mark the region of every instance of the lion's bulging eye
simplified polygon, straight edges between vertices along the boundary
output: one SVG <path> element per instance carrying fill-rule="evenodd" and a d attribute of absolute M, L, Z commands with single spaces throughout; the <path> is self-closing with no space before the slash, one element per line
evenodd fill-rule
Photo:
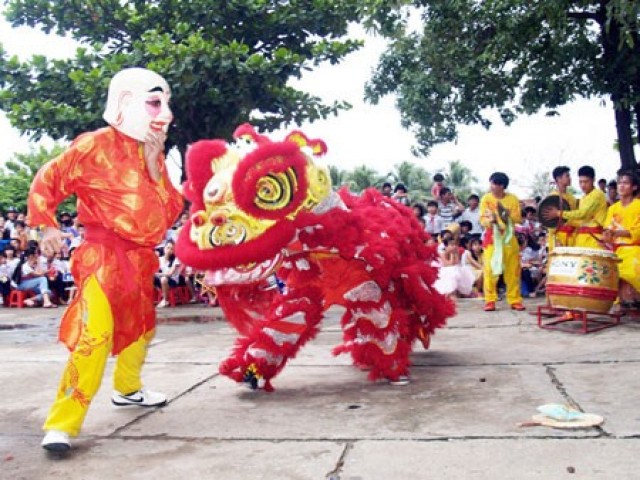
<path fill-rule="evenodd" d="M 283 187 L 281 180 L 277 176 L 269 175 L 258 180 L 257 193 L 257 202 L 260 203 L 273 205 L 278 203 L 282 199 Z"/>
<path fill-rule="evenodd" d="M 274 192 L 274 190 L 271 186 L 267 185 L 263 185 L 260 189 L 259 196 L 263 198 L 268 198 L 272 196 Z"/>
<path fill-rule="evenodd" d="M 284 208 L 289 205 L 293 198 L 296 187 L 295 174 L 290 168 L 286 171 L 267 175 L 259 179 L 256 185 L 256 192 L 255 205 L 260 208 L 266 210 L 278 210 Z"/>

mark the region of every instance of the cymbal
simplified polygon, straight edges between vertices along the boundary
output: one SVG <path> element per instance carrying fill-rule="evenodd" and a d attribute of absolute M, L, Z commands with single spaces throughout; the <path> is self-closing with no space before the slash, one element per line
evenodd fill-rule
<path fill-rule="evenodd" d="M 565 211 L 571 210 L 570 206 L 567 201 L 567 200 L 559 195 L 555 194 L 546 197 L 539 203 L 538 208 L 538 221 L 544 226 L 548 228 L 556 228 L 558 224 L 559 218 L 545 219 L 543 213 L 550 208 L 555 207 Z"/>
<path fill-rule="evenodd" d="M 509 212 L 502 204 L 502 203 L 498 202 L 497 205 L 497 212 L 499 217 L 503 223 L 507 224 L 510 218 L 509 213 Z"/>

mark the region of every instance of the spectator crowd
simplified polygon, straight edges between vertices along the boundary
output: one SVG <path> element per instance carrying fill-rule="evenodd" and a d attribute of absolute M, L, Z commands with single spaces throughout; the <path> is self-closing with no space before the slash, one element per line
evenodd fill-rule
<path fill-rule="evenodd" d="M 41 306 L 45 308 L 55 308 L 59 305 L 65 305 L 72 299 L 76 289 L 71 271 L 71 255 L 84 239 L 84 226 L 79 223 L 76 215 L 68 212 L 59 213 L 58 221 L 64 240 L 62 249 L 58 254 L 44 255 L 40 248 L 40 231 L 36 228 L 31 228 L 26 222 L 26 214 L 10 206 L 3 215 L 0 211 L 0 304 L 8 305 L 10 296 L 12 290 L 28 292 L 29 296 L 24 301 L 24 305 L 30 307 Z M 163 308 L 170 305 L 171 290 L 182 286 L 188 290 L 190 303 L 204 302 L 213 305 L 217 304 L 214 290 L 202 286 L 203 272 L 197 272 L 181 264 L 174 253 L 175 242 L 180 230 L 188 218 L 188 213 L 184 212 L 166 234 L 164 239 L 156 248 L 160 267 L 154 279 L 157 295 L 157 308 Z"/>
<path fill-rule="evenodd" d="M 433 177 L 432 198 L 422 202 L 412 202 L 405 184 L 383 183 L 381 193 L 410 208 L 429 237 L 428 242 L 436 246 L 439 256 L 440 275 L 435 288 L 447 295 L 461 297 L 483 297 L 483 250 L 486 246 L 486 229 L 482 227 L 479 195 L 473 194 L 462 200 L 447 186 L 443 175 L 437 174 Z M 6 307 L 11 290 L 27 291 L 32 295 L 25 300 L 25 305 L 52 308 L 66 304 L 71 300 L 75 289 L 70 267 L 71 254 L 84 239 L 84 228 L 73 213 L 63 212 L 58 216 L 59 226 L 65 240 L 62 251 L 53 255 L 44 255 L 39 248 L 39 230 L 26 224 L 26 214 L 10 206 L 0 217 L 0 294 Z M 523 297 L 535 297 L 545 293 L 546 267 L 549 250 L 550 232 L 539 222 L 537 206 L 541 198 L 520 202 L 521 220 L 515 226 L 514 232 L 519 246 L 520 278 L 520 292 Z M 169 306 L 172 289 L 181 287 L 187 291 L 191 303 L 201 302 L 216 305 L 215 290 L 202 285 L 204 272 L 198 272 L 181 264 L 173 250 L 180 230 L 189 217 L 185 210 L 156 249 L 160 266 L 154 280 L 157 294 L 157 308 Z M 598 186 L 606 196 L 609 206 L 618 201 L 617 182 L 600 179 Z M 504 280 L 500 277 L 497 291 L 502 295 L 505 290 Z"/>
<path fill-rule="evenodd" d="M 465 297 L 483 297 L 483 277 L 486 271 L 483 264 L 483 251 L 491 241 L 487 242 L 487 233 L 481 222 L 483 214 L 480 208 L 480 197 L 474 193 L 462 200 L 448 187 L 442 174 L 435 174 L 430 199 L 416 202 L 410 199 L 406 186 L 400 182 L 394 186 L 388 182 L 382 185 L 381 193 L 412 209 L 415 216 L 429 235 L 428 242 L 436 246 L 439 256 L 440 276 L 435 285 L 440 292 L 450 296 Z M 522 297 L 536 297 L 545 293 L 547 260 L 555 232 L 544 227 L 538 218 L 538 205 L 543 199 L 539 197 L 524 201 L 519 199 L 520 215 L 513 232 L 519 246 L 519 292 Z M 619 201 L 617 180 L 600 179 L 597 187 L 605 194 L 609 207 Z M 501 274 L 498 281 L 498 291 L 502 296 L 507 289 Z M 568 167 L 558 167 L 558 172 L 568 175 Z M 508 186 L 508 177 L 500 173 L 506 180 L 503 187 Z"/>

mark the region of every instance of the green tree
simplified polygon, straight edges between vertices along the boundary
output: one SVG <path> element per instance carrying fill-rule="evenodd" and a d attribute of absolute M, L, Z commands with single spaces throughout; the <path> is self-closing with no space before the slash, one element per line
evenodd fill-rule
<path fill-rule="evenodd" d="M 359 193 L 368 188 L 376 186 L 380 181 L 380 174 L 375 170 L 365 165 L 361 165 L 346 173 L 345 180 L 349 186 L 351 191 Z"/>
<path fill-rule="evenodd" d="M 8 207 L 12 206 L 16 207 L 19 211 L 26 212 L 27 198 L 30 186 L 33 179 L 39 168 L 50 159 L 61 153 L 64 149 L 61 145 L 56 145 L 51 149 L 47 149 L 41 146 L 37 149 L 32 149 L 28 154 L 15 154 L 13 158 L 5 163 L 4 167 L 0 169 L 0 183 L 2 187 L 0 190 L 0 212 L 5 212 Z M 63 211 L 76 212 L 75 197 L 69 197 L 57 207 L 59 212 Z"/>
<path fill-rule="evenodd" d="M 434 144 L 456 140 L 458 124 L 480 124 L 489 129 L 492 123 L 492 112 L 497 112 L 504 123 L 509 125 L 521 114 L 530 114 L 543 110 L 548 115 L 557 115 L 556 108 L 578 97 L 607 96 L 613 101 L 621 164 L 625 168 L 635 168 L 633 128 L 640 137 L 640 57 L 639 25 L 640 3 L 636 0 L 514 0 L 479 1 L 475 0 L 442 0 L 397 2 L 370 0 L 368 4 L 369 21 L 391 40 L 366 88 L 366 98 L 375 104 L 384 95 L 396 93 L 403 126 L 416 130 L 418 147 L 425 155 Z M 418 32 L 407 29 L 408 5 L 415 7 L 421 15 L 422 24 Z"/>
<path fill-rule="evenodd" d="M 260 0 L 198 1 L 183 2 L 171 0 L 119 2 L 114 0 L 88 0 L 83 2 L 36 0 L 7 0 L 5 15 L 12 25 L 38 27 L 47 33 L 68 34 L 80 43 L 74 57 L 66 60 L 50 60 L 43 56 L 35 56 L 25 63 L 0 48 L 0 107 L 7 115 L 12 125 L 36 140 L 46 134 L 54 138 L 71 139 L 83 131 L 103 126 L 102 114 L 109 80 L 117 71 L 130 66 L 144 66 L 163 75 L 172 88 L 172 107 L 175 118 L 166 147 L 176 146 L 183 155 L 188 144 L 203 138 L 228 138 L 237 124 L 250 121 L 261 129 L 272 130 L 284 124 L 324 118 L 350 106 L 344 101 L 326 105 L 317 97 L 295 89 L 288 82 L 323 62 L 338 63 L 348 54 L 362 46 L 360 41 L 345 38 L 349 21 L 357 18 L 356 1 L 332 0 L 296 0 L 290 1 Z"/>
<path fill-rule="evenodd" d="M 338 167 L 333 165 L 329 165 L 328 167 L 333 189 L 337 189 L 344 185 L 348 183 L 347 178 L 348 172 Z"/>
<path fill-rule="evenodd" d="M 545 198 L 553 189 L 553 180 L 549 171 L 544 170 L 536 172 L 533 176 L 531 184 L 529 187 L 530 198 L 540 197 Z"/>
<path fill-rule="evenodd" d="M 531 198 L 539 197 L 543 198 L 549 195 L 556 187 L 550 172 L 544 170 L 534 173 L 529 188 L 529 193 Z M 567 192 L 575 196 L 580 193 L 571 185 L 567 186 Z"/>
<path fill-rule="evenodd" d="M 394 166 L 394 168 L 386 177 L 391 179 L 396 183 L 403 183 L 407 189 L 407 192 L 412 201 L 424 201 L 429 196 L 432 183 L 432 179 L 430 173 L 422 167 L 412 162 L 404 161 Z"/>
<path fill-rule="evenodd" d="M 464 203 L 470 194 L 477 190 L 475 187 L 478 180 L 469 167 L 465 166 L 460 160 L 453 160 L 449 162 L 447 171 L 445 174 L 445 183 L 453 192 L 460 201 Z"/>

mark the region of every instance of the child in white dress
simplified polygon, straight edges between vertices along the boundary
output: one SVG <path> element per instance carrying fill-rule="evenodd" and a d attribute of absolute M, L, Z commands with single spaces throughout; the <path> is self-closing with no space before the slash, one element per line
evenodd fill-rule
<path fill-rule="evenodd" d="M 464 297 L 468 297 L 472 294 L 473 286 L 475 279 L 472 269 L 461 265 L 461 257 L 459 248 L 457 242 L 452 239 L 446 239 L 441 242 L 444 248 L 440 254 L 440 258 L 439 262 L 440 266 L 439 277 L 434 286 L 441 294 L 446 295 L 453 296 L 457 294 Z"/>
<path fill-rule="evenodd" d="M 464 252 L 461 259 L 461 263 L 462 267 L 470 269 L 475 280 L 474 283 L 474 296 L 479 296 L 480 292 L 482 292 L 483 276 L 483 255 L 482 243 L 479 238 L 473 238 L 468 242 L 468 247 Z"/>

